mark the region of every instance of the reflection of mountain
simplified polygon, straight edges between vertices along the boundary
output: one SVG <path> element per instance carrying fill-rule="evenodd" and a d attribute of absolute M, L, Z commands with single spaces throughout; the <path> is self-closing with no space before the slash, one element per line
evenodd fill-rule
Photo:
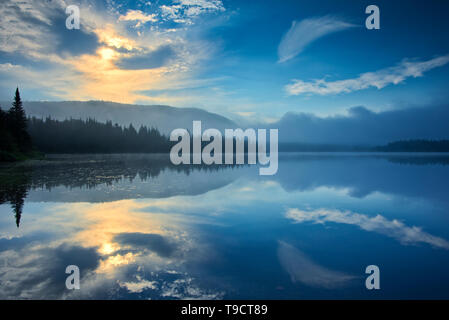
<path fill-rule="evenodd" d="M 353 153 L 343 154 L 322 153 L 310 154 L 289 154 L 281 155 L 279 170 L 275 177 L 286 191 L 300 190 L 312 190 L 321 186 L 350 189 L 351 195 L 355 197 L 362 197 L 377 191 L 387 194 L 400 195 L 410 197 L 433 199 L 448 202 L 447 191 L 447 183 L 449 179 L 449 155 L 433 155 L 383 154 L 357 154 Z"/>

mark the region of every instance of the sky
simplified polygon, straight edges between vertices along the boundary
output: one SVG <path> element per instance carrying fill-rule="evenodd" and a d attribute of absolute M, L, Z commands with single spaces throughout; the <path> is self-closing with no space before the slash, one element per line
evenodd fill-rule
<path fill-rule="evenodd" d="M 348 114 L 352 108 L 361 106 L 375 112 L 379 112 L 444 104 L 448 96 L 449 66 L 449 1 L 351 0 L 294 1 L 180 0 L 167 1 L 123 0 L 3 0 L 0 4 L 0 101 L 11 101 L 16 85 L 20 87 L 23 99 L 28 101 L 97 100 L 149 105 L 153 104 L 183 107 L 197 107 L 226 116 L 236 121 L 252 123 L 274 122 L 288 112 L 306 113 L 322 117 Z M 373 4 L 380 8 L 380 30 L 365 28 L 366 7 Z M 80 10 L 80 30 L 66 28 L 66 7 L 76 4 Z"/>

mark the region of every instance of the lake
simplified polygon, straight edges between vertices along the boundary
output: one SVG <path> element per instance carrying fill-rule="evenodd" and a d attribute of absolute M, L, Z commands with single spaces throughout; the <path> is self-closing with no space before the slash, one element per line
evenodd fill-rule
<path fill-rule="evenodd" d="M 75 299 L 378 299 L 449 298 L 449 154 L 293 153 L 281 155 L 277 175 L 259 177 L 258 166 L 172 166 L 166 155 L 52 155 L 47 160 L 0 166 L 0 298 Z M 65 286 L 67 265 L 78 265 L 81 275 L 80 290 L 68 290 Z M 380 269 L 380 290 L 367 290 L 365 268 L 374 264 Z"/>

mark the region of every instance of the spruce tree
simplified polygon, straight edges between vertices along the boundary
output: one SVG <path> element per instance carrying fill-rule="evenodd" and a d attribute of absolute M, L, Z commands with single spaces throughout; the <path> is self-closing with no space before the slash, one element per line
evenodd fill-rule
<path fill-rule="evenodd" d="M 12 106 L 9 111 L 9 120 L 11 128 L 11 132 L 13 135 L 20 149 L 24 151 L 30 148 L 31 141 L 29 135 L 27 131 L 27 120 L 25 112 L 22 103 L 19 90 L 17 87 L 15 94 L 14 100 Z"/>

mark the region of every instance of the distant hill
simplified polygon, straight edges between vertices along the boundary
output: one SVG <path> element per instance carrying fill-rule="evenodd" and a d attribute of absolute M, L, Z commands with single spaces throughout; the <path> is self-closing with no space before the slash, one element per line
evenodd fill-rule
<path fill-rule="evenodd" d="M 348 145 L 326 144 L 287 143 L 279 143 L 279 149 L 282 152 L 408 152 L 406 153 L 415 152 L 428 152 L 432 153 L 449 152 L 449 140 L 436 140 L 416 139 L 414 140 L 404 140 L 391 142 L 387 144 L 379 146 Z"/>
<path fill-rule="evenodd" d="M 434 140 L 449 139 L 449 105 L 435 105 L 435 106 L 419 107 L 389 110 L 380 112 L 375 112 L 364 107 L 355 107 L 348 109 L 347 115 L 332 115 L 321 117 L 312 114 L 288 112 L 278 122 L 271 124 L 271 127 L 279 129 L 279 143 L 298 143 L 314 145 L 361 146 L 373 147 L 385 145 L 393 141 L 422 139 L 427 140 Z"/>
<path fill-rule="evenodd" d="M 449 152 L 449 140 L 424 140 L 405 140 L 392 142 L 384 146 L 378 147 L 377 146 L 376 151 L 389 152 Z"/>
<path fill-rule="evenodd" d="M 101 122 L 109 121 L 127 126 L 131 123 L 137 128 L 143 125 L 157 128 L 161 133 L 168 134 L 174 129 L 179 128 L 192 129 L 192 120 L 201 120 L 204 128 L 216 128 L 220 130 L 237 127 L 234 122 L 222 116 L 199 109 L 193 108 L 181 108 L 159 105 L 142 105 L 122 104 L 110 102 L 98 101 L 89 101 L 85 102 L 75 101 L 67 101 L 63 102 L 23 102 L 24 108 L 28 116 L 43 117 L 51 116 L 55 120 L 63 120 L 72 118 L 77 119 L 82 119 L 93 118 Z M 5 106 L 11 104 L 2 102 L 0 105 Z"/>

